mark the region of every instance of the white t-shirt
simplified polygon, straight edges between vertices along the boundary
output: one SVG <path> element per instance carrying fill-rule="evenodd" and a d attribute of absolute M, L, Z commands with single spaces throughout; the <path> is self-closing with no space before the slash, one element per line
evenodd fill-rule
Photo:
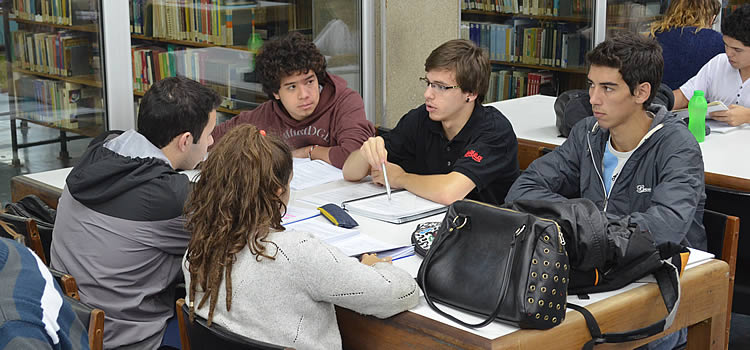
<path fill-rule="evenodd" d="M 727 106 L 734 104 L 750 108 L 750 78 L 742 82 L 739 70 L 732 67 L 729 62 L 726 54 L 722 53 L 713 58 L 703 66 L 697 74 L 680 87 L 681 91 L 689 101 L 695 90 L 700 90 L 704 91 L 707 102 L 717 101 L 721 101 Z"/>

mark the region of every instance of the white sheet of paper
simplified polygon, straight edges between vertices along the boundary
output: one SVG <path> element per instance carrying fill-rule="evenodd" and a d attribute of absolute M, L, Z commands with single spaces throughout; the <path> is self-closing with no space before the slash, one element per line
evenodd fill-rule
<path fill-rule="evenodd" d="M 336 226 L 325 220 L 305 220 L 285 225 L 287 229 L 307 232 L 311 233 L 321 240 L 331 244 L 339 240 L 345 239 L 360 234 L 359 230 L 353 229 L 348 229 Z"/>
<path fill-rule="evenodd" d="M 292 223 L 304 220 L 320 215 L 320 213 L 317 209 L 313 209 L 303 208 L 292 206 L 288 206 L 286 213 L 282 218 L 281 224 L 285 226 Z"/>
<path fill-rule="evenodd" d="M 308 196 L 298 199 L 319 207 L 329 203 L 333 203 L 340 206 L 344 202 L 350 200 L 369 196 L 380 193 L 385 193 L 384 187 L 370 182 L 362 182 L 355 185 L 348 186 L 327 191 Z"/>
<path fill-rule="evenodd" d="M 732 126 L 726 123 L 719 121 L 711 119 L 706 119 L 706 125 L 710 127 L 711 133 L 725 133 L 736 130 L 741 129 L 745 127 L 745 125 L 736 126 Z"/>
<path fill-rule="evenodd" d="M 348 256 L 356 256 L 364 253 L 379 252 L 398 248 L 402 245 L 388 243 L 378 240 L 361 233 L 360 234 L 349 238 L 336 241 L 331 244 L 338 248 Z"/>
<path fill-rule="evenodd" d="M 291 188 L 295 190 L 303 190 L 312 187 L 343 179 L 343 174 L 341 170 L 321 160 L 315 160 L 311 161 L 303 158 L 294 158 L 293 167 L 293 177 L 291 183 Z"/>

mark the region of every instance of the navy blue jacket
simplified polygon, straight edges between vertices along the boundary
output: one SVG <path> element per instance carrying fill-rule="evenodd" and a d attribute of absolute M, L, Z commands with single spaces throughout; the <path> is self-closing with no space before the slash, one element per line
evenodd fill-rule
<path fill-rule="evenodd" d="M 677 89 L 694 76 L 710 59 L 724 51 L 723 35 L 711 29 L 701 29 L 696 34 L 695 27 L 686 27 L 682 28 L 676 28 L 663 32 L 655 33 L 656 40 L 662 45 L 664 64 L 664 74 L 662 82 L 666 84 L 673 90 Z"/>

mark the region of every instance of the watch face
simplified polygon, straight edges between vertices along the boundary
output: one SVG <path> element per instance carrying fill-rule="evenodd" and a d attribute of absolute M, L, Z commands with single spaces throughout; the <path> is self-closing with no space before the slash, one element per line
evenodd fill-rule
<path fill-rule="evenodd" d="M 416 253 L 423 257 L 426 255 L 430 248 L 430 247 L 436 236 L 439 228 L 442 222 L 427 222 L 418 225 L 415 231 L 413 232 L 411 240 L 414 245 Z"/>

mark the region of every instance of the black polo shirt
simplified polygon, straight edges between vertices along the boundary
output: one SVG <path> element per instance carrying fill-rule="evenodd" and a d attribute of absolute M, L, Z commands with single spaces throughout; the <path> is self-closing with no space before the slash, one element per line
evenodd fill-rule
<path fill-rule="evenodd" d="M 473 181 L 476 187 L 468 194 L 467 198 L 494 204 L 502 204 L 511 185 L 519 175 L 519 165 L 517 157 L 518 149 L 517 139 L 510 123 L 500 111 L 493 107 L 475 106 L 470 119 L 457 135 L 450 142 L 444 134 L 441 122 L 431 120 L 424 104 L 404 115 L 395 128 L 383 136 L 388 154 L 388 161 L 399 165 L 408 173 L 423 175 L 445 174 L 455 171 L 463 174 Z"/>

